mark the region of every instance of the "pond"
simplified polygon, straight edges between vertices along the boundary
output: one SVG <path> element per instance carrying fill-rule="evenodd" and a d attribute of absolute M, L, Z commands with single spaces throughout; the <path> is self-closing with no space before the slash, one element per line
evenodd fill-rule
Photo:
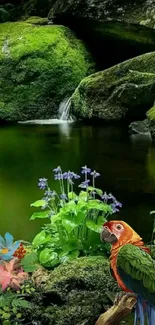
<path fill-rule="evenodd" d="M 114 126 L 96 125 L 72 123 L 71 124 L 49 125 L 1 125 L 0 130 L 0 210 L 1 214 L 0 231 L 2 235 L 7 231 L 11 232 L 16 239 L 20 239 L 31 240 L 40 228 L 42 223 L 39 220 L 31 221 L 29 219 L 34 210 L 29 205 L 36 200 L 42 198 L 42 192 L 38 189 L 37 185 L 39 177 L 47 177 L 52 188 L 58 189 L 58 185 L 52 178 L 52 170 L 60 164 L 64 171 L 70 169 L 79 172 L 82 165 L 87 165 L 101 173 L 101 177 L 97 182 L 97 186 L 104 190 L 112 192 L 123 205 L 121 212 L 112 218 L 122 219 L 126 221 L 138 231 L 148 243 L 151 237 L 152 225 L 153 221 L 149 214 L 149 211 L 155 209 L 155 147 L 147 136 L 129 136 L 126 129 Z"/>

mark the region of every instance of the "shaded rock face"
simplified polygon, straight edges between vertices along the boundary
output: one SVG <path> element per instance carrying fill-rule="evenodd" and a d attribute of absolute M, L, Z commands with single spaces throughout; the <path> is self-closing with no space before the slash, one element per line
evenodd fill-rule
<path fill-rule="evenodd" d="M 155 96 L 155 51 L 132 59 L 119 64 L 104 71 L 93 74 L 82 80 L 72 96 L 72 113 L 77 117 L 87 119 L 102 119 L 106 121 L 119 121 L 124 120 L 129 121 L 133 121 L 145 118 L 145 113 L 153 104 Z"/>
<path fill-rule="evenodd" d="M 27 310 L 25 316 L 25 324 L 26 320 L 40 322 L 36 324 L 53 325 L 94 325 L 100 314 L 113 303 L 111 301 L 108 297 L 110 292 L 115 293 L 119 290 L 116 283 L 110 275 L 109 262 L 102 257 L 86 257 L 84 258 L 80 258 L 68 264 L 62 265 L 58 267 L 53 271 L 48 274 L 45 273 L 41 278 L 41 290 L 38 300 L 36 295 L 36 300 L 33 312 Z M 36 278 L 39 279 L 38 270 Z"/>
<path fill-rule="evenodd" d="M 63 14 L 63 15 L 68 14 L 80 17 L 86 17 L 92 19 L 97 19 L 102 21 L 105 20 L 112 20 L 127 21 L 133 23 L 137 23 L 142 24 L 146 26 L 154 27 L 155 23 L 154 10 L 155 0 L 129 0 L 125 1 L 119 0 L 90 0 L 92 1 L 86 0 L 68 0 L 64 1 L 60 0 L 52 1 L 52 7 L 50 15 L 56 18 Z"/>
<path fill-rule="evenodd" d="M 18 120 L 41 119 L 50 118 L 57 113 L 58 107 L 61 101 L 70 96 L 82 78 L 90 73 L 93 69 L 93 64 L 92 59 L 82 42 L 78 40 L 72 32 L 68 28 L 61 26 L 36 26 L 38 20 L 38 24 L 43 24 L 41 19 L 32 17 L 33 19 L 29 20 L 32 24 L 25 22 L 9 23 L 1 24 L 0 41 L 0 119 L 14 121 Z"/>
<path fill-rule="evenodd" d="M 132 122 L 129 126 L 129 133 L 131 134 L 135 134 L 150 135 L 149 126 L 148 120 L 146 119 L 143 121 L 138 121 Z"/>

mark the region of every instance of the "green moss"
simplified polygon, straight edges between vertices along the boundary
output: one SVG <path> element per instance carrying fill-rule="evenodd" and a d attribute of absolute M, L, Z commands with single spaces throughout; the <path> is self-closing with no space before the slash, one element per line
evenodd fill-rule
<path fill-rule="evenodd" d="M 84 324 L 90 325 L 94 325 L 100 314 L 106 310 L 104 309 L 113 304 L 109 298 L 110 293 L 115 294 L 118 290 L 117 284 L 110 275 L 109 264 L 108 260 L 98 256 L 99 257 L 88 257 L 80 258 L 69 263 L 57 267 L 54 271 L 50 272 L 46 279 L 42 276 L 44 283 L 42 283 L 41 290 L 39 297 L 39 300 L 37 295 L 36 300 L 32 300 L 35 304 L 33 313 L 29 311 L 24 316 L 26 321 L 41 321 L 41 324 L 48 325 L 80 325 Z"/>
<path fill-rule="evenodd" d="M 92 71 L 92 59 L 81 41 L 77 40 L 73 33 L 68 29 L 62 26 L 35 26 L 22 21 L 15 23 L 9 23 L 1 24 L 0 39 L 0 46 L 3 50 L 0 54 L 0 72 L 1 76 L 0 83 L 0 118 L 7 120 L 22 120 L 38 118 L 51 118 L 57 111 L 59 103 L 66 97 L 70 96 L 82 78 Z"/>
<path fill-rule="evenodd" d="M 147 113 L 147 117 L 151 120 L 155 120 L 155 106 L 153 106 Z"/>
<path fill-rule="evenodd" d="M 154 101 L 155 83 L 155 53 L 153 52 L 132 59 L 119 64 L 111 68 L 101 72 L 99 72 L 89 76 L 82 80 L 78 87 L 72 95 L 72 111 L 77 117 L 88 118 L 101 118 L 105 120 L 140 119 L 145 117 L 145 113 Z"/>
<path fill-rule="evenodd" d="M 47 25 L 48 23 L 48 18 L 43 18 L 35 16 L 32 16 L 30 17 L 26 20 L 24 21 L 27 23 L 37 25 Z"/>

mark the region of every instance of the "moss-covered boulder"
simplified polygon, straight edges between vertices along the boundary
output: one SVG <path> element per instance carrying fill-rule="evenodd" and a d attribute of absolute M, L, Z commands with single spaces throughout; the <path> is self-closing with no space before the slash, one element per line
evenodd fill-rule
<path fill-rule="evenodd" d="M 72 96 L 72 111 L 74 115 L 80 118 L 90 119 L 95 118 L 102 119 L 108 121 L 113 121 L 126 120 L 131 121 L 145 118 L 145 113 L 153 104 L 155 97 L 155 51 L 126 61 L 106 70 L 91 75 L 82 80 Z"/>
<path fill-rule="evenodd" d="M 16 23 L 9 23 L 1 24 L 0 29 L 0 119 L 8 120 L 19 120 L 46 118 L 51 118 L 53 114 L 57 113 L 58 106 L 63 99 L 70 96 L 82 78 L 89 74 L 92 69 L 92 60 L 83 43 L 75 37 L 75 36 L 69 29 L 62 26 L 38 26 L 25 22 L 18 22 Z"/>
<path fill-rule="evenodd" d="M 68 0 L 64 1 L 60 0 L 53 0 L 51 4 L 52 9 L 51 11 L 51 15 L 58 18 L 60 16 L 65 15 L 79 17 L 83 17 L 91 19 L 96 19 L 101 21 L 110 20 L 117 21 L 115 20 L 139 24 L 147 26 L 154 28 L 155 24 L 155 13 L 154 4 L 155 4 L 154 0 L 128 0 L 124 1 L 120 0 L 97 0 L 99 1 L 94 0 L 90 1 L 86 0 Z M 29 4 L 35 1 L 33 0 L 29 0 Z M 41 0 L 35 0 L 39 2 Z"/>
<path fill-rule="evenodd" d="M 84 257 L 58 267 L 53 271 L 48 274 L 42 275 L 39 276 L 38 270 L 36 274 L 37 284 L 41 282 L 41 292 L 35 293 L 32 303 L 33 303 L 33 312 L 27 309 L 24 313 L 25 323 L 29 320 L 29 322 L 37 321 L 41 324 L 48 325 L 94 325 L 99 315 L 112 304 L 110 296 L 118 291 L 117 284 L 110 275 L 109 264 L 108 260 L 107 260 L 102 257 Z M 38 280 L 40 277 L 41 281 Z"/>

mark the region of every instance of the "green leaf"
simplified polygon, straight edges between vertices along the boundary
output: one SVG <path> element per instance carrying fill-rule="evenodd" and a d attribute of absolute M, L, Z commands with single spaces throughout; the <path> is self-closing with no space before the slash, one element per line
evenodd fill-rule
<path fill-rule="evenodd" d="M 38 269 L 39 268 L 39 264 L 38 260 L 37 253 L 33 252 L 30 253 L 25 255 L 23 259 L 21 260 L 20 264 L 24 269 L 25 272 L 32 272 Z"/>
<path fill-rule="evenodd" d="M 57 253 L 52 251 L 50 248 L 44 248 L 46 249 L 42 250 L 39 256 L 39 260 L 41 264 L 48 267 L 57 265 L 59 262 L 59 258 Z"/>
<path fill-rule="evenodd" d="M 154 209 L 153 211 L 150 211 L 150 215 L 151 215 L 155 214 L 155 213 Z"/>
<path fill-rule="evenodd" d="M 87 220 L 86 225 L 89 229 L 97 233 L 100 233 L 102 228 L 101 225 L 98 225 L 94 222 L 90 220 Z"/>
<path fill-rule="evenodd" d="M 94 191 L 99 195 L 101 196 L 103 193 L 104 192 L 100 189 L 93 187 L 89 186 L 88 188 L 88 192 L 89 191 L 93 192 Z"/>
<path fill-rule="evenodd" d="M 59 256 L 61 263 L 68 262 L 66 261 L 72 260 L 78 258 L 79 254 L 80 254 L 79 250 L 75 250 L 70 253 L 66 252 L 64 252 L 60 253 Z"/>
<path fill-rule="evenodd" d="M 68 193 L 68 198 L 70 199 L 74 199 L 79 197 L 75 194 L 77 193 L 71 192 Z"/>
<path fill-rule="evenodd" d="M 33 213 L 33 214 L 30 219 L 30 220 L 34 220 L 38 218 L 41 219 L 45 218 L 49 218 L 49 216 L 50 210 L 46 210 L 48 211 L 41 212 L 37 212 Z"/>
<path fill-rule="evenodd" d="M 62 214 L 60 211 L 59 213 L 51 217 L 51 223 L 52 225 L 58 221 L 62 220 L 61 219 Z"/>
<path fill-rule="evenodd" d="M 69 220 L 69 217 L 65 217 L 67 218 L 62 220 L 62 224 L 68 233 L 71 233 L 73 229 L 74 229 L 79 225 L 73 220 L 75 219 L 71 216 Z"/>
<path fill-rule="evenodd" d="M 32 309 L 30 308 L 32 308 L 32 304 L 29 302 L 22 298 L 15 298 L 12 302 L 12 307 L 15 308 Z"/>
<path fill-rule="evenodd" d="M 89 209 L 94 209 L 105 212 L 105 213 L 109 212 L 110 214 L 112 211 L 112 210 L 111 206 L 105 203 L 100 202 L 102 201 L 96 200 L 90 200 L 88 203 L 88 209 L 91 210 Z"/>
<path fill-rule="evenodd" d="M 46 205 L 47 202 L 44 200 L 38 200 L 36 201 L 29 206 L 34 207 L 44 207 L 42 206 Z"/>
<path fill-rule="evenodd" d="M 79 196 L 80 199 L 86 202 L 88 197 L 88 193 L 85 191 L 80 191 Z"/>
<path fill-rule="evenodd" d="M 51 240 L 51 236 L 48 234 L 47 234 L 45 230 L 42 230 L 41 232 L 36 235 L 32 242 L 32 245 L 35 247 L 37 247 L 41 245 L 46 243 Z"/>

